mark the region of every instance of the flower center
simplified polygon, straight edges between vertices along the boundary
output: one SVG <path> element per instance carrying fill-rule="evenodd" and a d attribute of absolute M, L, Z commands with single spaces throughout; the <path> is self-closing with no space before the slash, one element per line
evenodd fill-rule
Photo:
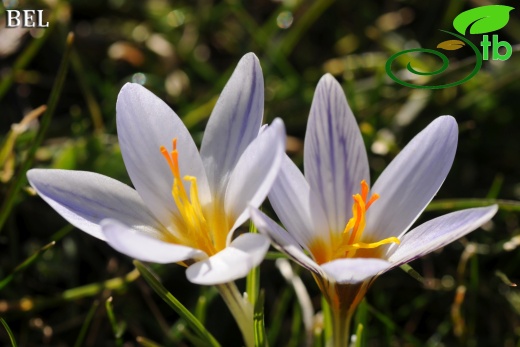
<path fill-rule="evenodd" d="M 185 245 L 205 251 L 210 256 L 217 252 L 211 237 L 209 224 L 204 216 L 203 211 L 198 196 L 197 181 L 196 177 L 187 175 L 182 178 L 190 183 L 190 190 L 189 197 L 182 181 L 178 162 L 177 139 L 173 139 L 173 149 L 170 153 L 164 146 L 160 146 L 160 151 L 166 160 L 169 166 L 173 176 L 173 181 L 171 193 L 180 215 L 175 217 L 175 223 L 177 230 L 170 235 L 166 236 L 167 241 Z"/>
<path fill-rule="evenodd" d="M 380 257 L 379 252 L 369 251 L 383 245 L 393 243 L 400 244 L 400 240 L 396 237 L 391 237 L 375 242 L 360 242 L 366 225 L 366 213 L 369 207 L 379 198 L 379 194 L 373 194 L 368 200 L 369 187 L 364 179 L 361 183 L 361 193 L 353 195 L 354 203 L 352 207 L 352 216 L 341 234 L 332 234 L 331 247 L 327 247 L 325 243 L 320 238 L 311 243 L 310 250 L 318 264 L 341 258 L 351 258 L 355 257 L 357 252 L 358 257 Z"/>

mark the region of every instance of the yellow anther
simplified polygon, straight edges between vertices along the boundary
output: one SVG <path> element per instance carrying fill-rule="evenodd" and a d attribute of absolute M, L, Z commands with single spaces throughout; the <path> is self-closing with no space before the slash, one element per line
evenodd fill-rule
<path fill-rule="evenodd" d="M 400 244 L 400 240 L 396 237 L 390 237 L 380 241 L 371 243 L 364 243 L 360 242 L 345 246 L 345 250 L 347 251 L 361 249 L 359 248 L 364 248 L 369 249 L 378 247 L 385 244 L 395 243 L 399 245 Z"/>
<path fill-rule="evenodd" d="M 177 219 L 177 227 L 181 230 L 176 230 L 180 235 L 175 236 L 184 244 L 204 251 L 209 255 L 215 254 L 216 251 L 211 239 L 209 227 L 204 215 L 198 196 L 197 179 L 193 176 L 184 176 L 184 180 L 190 182 L 190 194 L 187 193 L 181 178 L 178 159 L 177 140 L 175 137 L 172 142 L 173 151 L 169 152 L 164 146 L 160 146 L 160 151 L 166 160 L 169 166 L 173 176 L 173 181 L 171 194 L 179 212 L 180 218 Z"/>
<path fill-rule="evenodd" d="M 393 243 L 400 244 L 399 238 L 391 237 L 375 242 L 359 242 L 361 241 L 366 224 L 366 213 L 369 207 L 379 198 L 379 194 L 373 194 L 369 199 L 369 187 L 364 179 L 361 183 L 361 193 L 353 195 L 352 217 L 347 224 L 340 239 L 333 243 L 332 259 L 354 257 L 358 249 L 372 249 L 387 244 Z M 320 258 L 324 258 L 322 254 Z M 321 253 L 325 254 L 323 251 Z"/>

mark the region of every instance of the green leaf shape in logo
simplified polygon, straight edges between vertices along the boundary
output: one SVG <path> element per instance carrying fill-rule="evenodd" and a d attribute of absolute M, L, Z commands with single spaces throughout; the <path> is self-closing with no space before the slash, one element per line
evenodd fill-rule
<path fill-rule="evenodd" d="M 468 10 L 461 13 L 453 20 L 453 25 L 456 30 L 463 35 L 465 35 L 467 28 L 471 26 L 470 30 L 470 34 L 484 34 L 498 30 L 504 27 L 509 22 L 509 12 L 514 9 L 513 7 L 501 5 L 487 5 Z"/>

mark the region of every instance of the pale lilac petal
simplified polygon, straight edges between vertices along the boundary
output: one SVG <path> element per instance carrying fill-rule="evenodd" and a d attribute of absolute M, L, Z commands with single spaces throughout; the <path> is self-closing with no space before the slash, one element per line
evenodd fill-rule
<path fill-rule="evenodd" d="M 287 255 L 303 267 L 323 277 L 323 273 L 320 267 L 309 257 L 305 254 L 295 238 L 262 212 L 256 208 L 251 206 L 250 209 L 251 218 L 259 232 L 268 237 L 276 248 Z"/>
<path fill-rule="evenodd" d="M 304 158 L 304 168 L 305 175 L 312 189 L 318 197 L 327 217 L 332 232 L 342 232 L 351 216 L 351 210 L 353 202 L 352 196 L 360 191 L 360 184 L 363 179 L 370 183 L 368 161 L 364 143 L 358 126 L 340 85 L 331 75 L 327 74 L 320 81 L 316 89 L 308 122 L 305 139 Z"/>
<path fill-rule="evenodd" d="M 110 218 L 121 220 L 134 229 L 153 235 L 157 235 L 162 226 L 148 210 L 137 192 L 128 186 L 114 179 L 92 172 L 45 169 L 33 169 L 28 171 L 27 176 L 31 185 L 46 202 L 71 224 L 89 234 L 100 239 L 105 239 L 99 224 L 103 219 Z"/>
<path fill-rule="evenodd" d="M 269 247 L 269 240 L 262 235 L 247 233 L 239 236 L 227 247 L 223 250 L 207 259 L 191 265 L 186 271 L 187 279 L 193 283 L 205 285 L 213 285 L 227 283 L 246 276 L 252 268 L 259 265 L 263 259 Z"/>
<path fill-rule="evenodd" d="M 193 259 L 197 260 L 207 258 L 205 252 L 186 246 L 169 243 L 142 233 L 116 220 L 110 219 L 106 219 L 101 222 L 101 227 L 107 243 L 117 251 L 137 260 L 163 264 L 172 263 Z"/>
<path fill-rule="evenodd" d="M 140 85 L 127 83 L 119 94 L 117 102 L 117 127 L 119 141 L 124 161 L 129 175 L 136 189 L 146 204 L 163 224 L 169 226 L 172 220 L 172 214 L 177 214 L 178 210 L 171 195 L 173 176 L 167 162 L 161 153 L 160 147 L 164 146 L 168 151 L 172 151 L 172 140 L 176 137 L 181 177 L 187 175 L 197 177 L 200 204 L 208 203 L 211 198 L 204 169 L 196 146 L 189 132 L 176 114 L 161 100 L 152 93 Z M 188 193 L 190 184 L 185 182 L 185 187 Z"/>
<path fill-rule="evenodd" d="M 372 240 L 378 240 L 392 236 L 401 236 L 414 222 L 436 194 L 446 177 L 452 165 L 457 145 L 458 130 L 456 120 L 450 116 L 442 116 L 435 120 L 416 136 L 398 155 L 383 172 L 374 185 L 371 192 L 380 194 L 380 198 L 371 206 L 367 213 L 365 235 Z"/>
<path fill-rule="evenodd" d="M 209 184 L 214 197 L 218 199 L 223 199 L 229 176 L 242 154 L 248 146 L 257 136 L 259 132 L 263 116 L 264 90 L 262 71 L 257 57 L 250 52 L 241 59 L 219 98 L 206 127 L 201 147 L 201 156 L 205 166 Z"/>
<path fill-rule="evenodd" d="M 233 171 L 231 175 L 225 196 L 225 209 L 226 213 L 234 223 L 231 232 L 246 221 L 249 217 L 248 204 L 258 207 L 265 199 L 273 183 L 276 179 L 285 150 L 285 128 L 281 119 L 275 119 L 271 126 L 256 138 L 244 152 Z"/>
<path fill-rule="evenodd" d="M 269 193 L 269 200 L 280 221 L 296 240 L 308 251 L 310 243 L 317 238 L 322 238 L 326 240 L 330 240 L 328 223 L 322 207 L 319 202 L 317 197 L 311 189 L 305 178 L 298 168 L 286 154 L 283 159 L 279 174 Z"/>
<path fill-rule="evenodd" d="M 390 262 L 381 259 L 371 258 L 342 258 L 320 265 L 331 281 L 342 284 L 353 284 L 362 282 L 375 276 L 382 272 L 386 271 L 393 266 Z"/>
<path fill-rule="evenodd" d="M 401 244 L 395 248 L 395 252 L 387 259 L 396 266 L 406 263 L 423 256 L 444 246 L 458 239 L 481 226 L 488 221 L 494 216 L 498 209 L 497 204 L 487 207 L 468 209 L 451 213 L 434 219 L 427 222 L 410 231 L 402 237 Z"/>

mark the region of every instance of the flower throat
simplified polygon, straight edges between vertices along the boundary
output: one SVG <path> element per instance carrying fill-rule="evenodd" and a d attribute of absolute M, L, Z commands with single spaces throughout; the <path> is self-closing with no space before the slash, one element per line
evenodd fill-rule
<path fill-rule="evenodd" d="M 332 235 L 331 243 L 332 247 L 328 247 L 320 240 L 315 240 L 309 248 L 317 263 L 322 264 L 337 259 L 344 258 L 363 257 L 368 257 L 379 258 L 378 253 L 371 250 L 383 245 L 393 243 L 400 244 L 400 240 L 396 237 L 391 237 L 375 242 L 360 242 L 366 225 L 366 213 L 370 206 L 379 198 L 379 194 L 374 194 L 368 199 L 369 187 L 364 179 L 361 183 L 361 193 L 353 195 L 354 203 L 352 207 L 352 216 L 346 225 L 342 233 Z"/>

